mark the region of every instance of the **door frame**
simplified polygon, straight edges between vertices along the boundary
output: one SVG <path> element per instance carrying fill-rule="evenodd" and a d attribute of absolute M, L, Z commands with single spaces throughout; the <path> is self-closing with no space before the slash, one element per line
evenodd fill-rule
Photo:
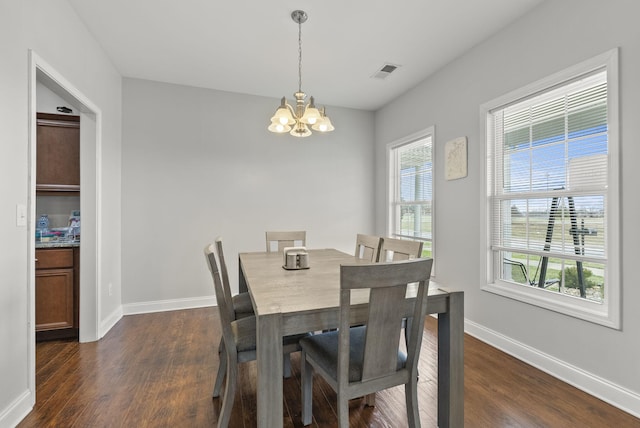
<path fill-rule="evenodd" d="M 28 285 L 28 314 L 29 326 L 28 330 L 29 358 L 29 384 L 35 400 L 35 246 L 36 200 L 36 143 L 37 127 L 36 114 L 37 106 L 36 89 L 38 81 L 63 98 L 80 112 L 81 128 L 80 136 L 81 188 L 80 207 L 82 215 L 87 214 L 94 220 L 82 222 L 82 244 L 80 248 L 80 321 L 79 338 L 80 342 L 89 342 L 98 340 L 102 334 L 100 330 L 101 311 L 100 298 L 102 286 L 101 281 L 101 225 L 102 133 L 102 110 L 33 50 L 29 50 L 29 148 L 28 152 L 29 172 L 28 182 L 29 192 L 27 211 Z"/>

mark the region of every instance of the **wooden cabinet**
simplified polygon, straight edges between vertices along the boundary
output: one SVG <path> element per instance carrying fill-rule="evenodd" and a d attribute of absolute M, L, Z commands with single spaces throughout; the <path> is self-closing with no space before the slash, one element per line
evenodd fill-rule
<path fill-rule="evenodd" d="M 79 248 L 53 248 L 49 249 L 36 249 L 35 305 L 36 339 L 41 340 L 60 338 L 78 337 L 78 309 L 79 273 L 78 258 Z"/>
<path fill-rule="evenodd" d="M 78 192 L 80 188 L 80 117 L 76 116 L 45 113 L 37 113 L 36 191 L 40 194 L 54 192 Z"/>

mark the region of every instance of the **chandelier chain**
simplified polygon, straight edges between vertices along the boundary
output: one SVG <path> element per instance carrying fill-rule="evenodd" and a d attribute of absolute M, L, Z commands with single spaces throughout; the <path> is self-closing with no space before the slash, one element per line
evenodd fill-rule
<path fill-rule="evenodd" d="M 302 88 L 301 90 L 302 84 L 302 45 L 301 30 L 301 26 L 302 24 L 299 20 L 298 24 L 299 28 L 299 38 L 298 36 L 299 51 L 299 92 L 302 92 Z"/>

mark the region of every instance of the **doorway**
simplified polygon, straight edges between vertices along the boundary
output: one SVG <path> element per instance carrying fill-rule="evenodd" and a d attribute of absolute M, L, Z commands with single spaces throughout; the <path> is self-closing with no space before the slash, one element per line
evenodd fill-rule
<path fill-rule="evenodd" d="M 99 247 L 100 249 L 101 153 L 101 128 L 102 112 L 97 106 L 44 60 L 34 52 L 30 51 L 29 103 L 30 115 L 29 164 L 29 189 L 27 234 L 29 238 L 28 246 L 29 262 L 29 336 L 29 377 L 30 389 L 35 394 L 35 244 L 36 210 L 36 132 L 37 88 L 40 84 L 69 104 L 80 115 L 80 183 L 82 190 L 80 201 L 80 211 L 82 215 L 82 245 L 80 249 L 80 263 L 79 342 L 88 342 L 97 340 L 101 337 L 100 328 L 100 297 L 101 281 L 99 273 L 101 261 Z"/>

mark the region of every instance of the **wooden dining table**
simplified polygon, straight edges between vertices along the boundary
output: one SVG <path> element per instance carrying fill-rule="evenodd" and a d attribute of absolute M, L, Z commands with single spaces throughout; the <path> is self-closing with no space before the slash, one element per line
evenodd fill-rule
<path fill-rule="evenodd" d="M 257 350 L 257 419 L 259 427 L 277 428 L 283 426 L 283 361 L 282 336 L 334 328 L 339 325 L 340 264 L 364 263 L 352 255 L 333 249 L 308 249 L 309 269 L 284 270 L 282 253 L 255 252 L 239 254 L 239 289 L 250 293 L 256 316 Z M 458 291 L 448 291 L 431 284 L 427 302 L 427 313 L 438 314 L 438 427 L 462 427 L 464 423 L 464 353 L 463 342 L 464 306 L 463 293 Z M 365 321 L 369 294 L 365 290 L 352 296 L 353 323 Z M 407 298 L 415 297 L 415 288 L 408 287 Z"/>

